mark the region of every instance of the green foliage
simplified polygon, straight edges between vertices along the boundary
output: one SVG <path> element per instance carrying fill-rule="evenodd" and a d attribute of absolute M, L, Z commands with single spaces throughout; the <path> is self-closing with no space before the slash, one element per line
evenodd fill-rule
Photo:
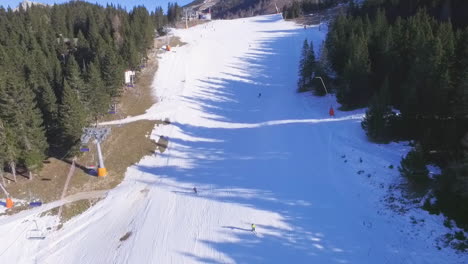
<path fill-rule="evenodd" d="M 167 18 L 168 22 L 172 24 L 178 21 L 179 21 L 182 16 L 182 8 L 176 3 L 178 2 L 173 3 L 169 2 L 168 4 L 167 13 Z"/>
<path fill-rule="evenodd" d="M 216 19 L 230 19 L 235 18 L 252 16 L 261 14 L 265 14 L 265 12 L 271 2 L 268 0 L 223 0 L 225 1 L 220 1 L 215 5 L 211 7 L 212 16 Z"/>
<path fill-rule="evenodd" d="M 69 56 L 66 64 L 64 73 L 65 79 L 71 89 L 75 90 L 77 92 L 78 98 L 82 103 L 87 104 L 89 100 L 92 93 L 88 86 L 86 86 L 84 81 L 82 77 L 81 71 L 74 57 L 75 56 Z"/>
<path fill-rule="evenodd" d="M 375 142 L 382 143 L 387 143 L 391 138 L 392 132 L 392 124 L 396 117 L 395 113 L 394 113 L 389 105 L 389 94 L 388 79 L 385 79 L 380 92 L 374 96 L 370 103 L 369 107 L 363 120 L 361 123 L 362 127 L 366 132 L 367 137 Z"/>
<path fill-rule="evenodd" d="M 80 99 L 79 92 L 76 90 L 71 88 L 65 79 L 63 87 L 63 97 L 61 101 L 59 119 L 60 126 L 62 133 L 62 141 L 63 145 L 69 149 L 76 148 L 79 143 L 83 128 L 87 125 L 87 114 L 84 105 Z"/>
<path fill-rule="evenodd" d="M 302 50 L 301 57 L 299 65 L 299 70 L 298 91 L 302 92 L 310 90 L 310 86 L 313 75 L 314 70 L 315 58 L 312 41 L 309 45 L 307 38 L 306 40 L 305 38 Z"/>
<path fill-rule="evenodd" d="M 286 19 L 293 19 L 303 15 L 304 14 L 310 14 L 310 13 L 329 8 L 336 5 L 341 1 L 337 0 L 327 0 L 323 1 L 313 0 L 306 0 L 298 1 L 294 0 L 290 5 L 285 5 L 283 8 L 283 17 Z"/>
<path fill-rule="evenodd" d="M 302 15 L 303 12 L 302 9 L 300 2 L 296 1 L 293 1 L 290 7 L 284 6 L 283 9 L 283 17 L 286 19 L 291 19 L 296 18 Z"/>
<path fill-rule="evenodd" d="M 426 184 L 429 180 L 428 173 L 429 173 L 426 167 L 426 162 L 423 151 L 417 147 L 412 150 L 407 154 L 405 158 L 402 159 L 399 169 L 401 175 L 408 179 L 412 183 L 419 185 Z"/>
<path fill-rule="evenodd" d="M 123 78 L 122 76 L 123 68 L 119 62 L 117 57 L 113 51 L 107 51 L 101 60 L 101 69 L 102 79 L 104 83 L 107 93 L 112 97 L 119 97 L 122 91 Z"/>
<path fill-rule="evenodd" d="M 156 13 L 151 14 L 143 7 L 136 7 L 129 12 L 121 8 L 110 5 L 105 8 L 100 6 L 79 1 L 45 7 L 35 6 L 17 12 L 0 8 L 0 168 L 11 162 L 28 169 L 39 169 L 51 145 L 54 153 L 66 153 L 71 149 L 76 149 L 82 132 L 82 128 L 89 125 L 88 120 L 107 112 L 111 98 L 120 96 L 123 82 L 123 70 L 128 68 L 137 70 L 153 43 L 155 25 L 162 28 L 167 22 L 167 18 L 159 7 Z"/>
<path fill-rule="evenodd" d="M 352 108 L 370 105 L 362 124 L 370 140 L 381 142 L 393 140 L 414 140 L 419 147 L 411 152 L 401 161 L 400 172 L 414 184 L 434 188 L 437 203 L 432 206 L 452 218 L 457 219 L 457 223 L 467 225 L 468 219 L 465 206 L 468 189 L 466 182 L 466 172 L 460 168 L 465 166 L 468 155 L 468 142 L 466 133 L 468 125 L 468 24 L 464 14 L 468 13 L 468 2 L 458 0 L 450 1 L 449 9 L 446 0 L 427 1 L 423 0 L 396 0 L 392 1 L 364 1 L 358 5 L 352 4 L 346 14 L 339 15 L 332 23 L 326 41 L 326 46 L 331 68 L 336 74 L 335 87 L 337 98 L 344 108 Z M 434 181 L 429 181 L 424 164 L 429 161 L 438 165 L 443 169 L 444 173 Z M 399 110 L 400 114 L 396 116 L 391 113 L 392 108 Z"/>
<path fill-rule="evenodd" d="M 328 83 L 329 79 L 328 75 L 326 71 L 326 66 L 324 62 L 325 58 L 322 57 L 320 61 L 317 61 L 312 41 L 309 43 L 305 38 L 301 54 L 301 57 L 299 65 L 299 77 L 297 85 L 298 85 L 298 92 L 313 91 L 315 95 L 322 96 L 326 94 L 326 91 L 322 82 L 318 77 L 322 77 L 323 81 Z"/>
<path fill-rule="evenodd" d="M 465 161 L 460 164 L 453 162 L 450 166 L 443 170 L 442 174 L 436 178 L 435 190 L 436 202 L 434 206 L 437 210 L 441 210 L 448 217 L 454 220 L 458 226 L 468 230 L 468 165 Z"/>
<path fill-rule="evenodd" d="M 35 169 L 41 166 L 47 146 L 44 130 L 42 126 L 42 120 L 40 112 L 34 101 L 34 96 L 33 92 L 24 86 L 17 83 L 13 77 L 8 77 L 5 81 L 5 85 L 0 90 L 0 109 L 3 109 L 0 113 L 0 118 L 5 122 L 4 126 L 7 132 L 3 132 L 6 139 L 6 160 L 13 161 L 18 161 L 30 169 Z"/>
<path fill-rule="evenodd" d="M 86 77 L 88 88 L 88 90 L 93 90 L 93 95 L 89 99 L 89 110 L 92 117 L 97 118 L 101 114 L 106 113 L 110 104 L 111 99 L 111 95 L 107 91 L 106 87 L 101 77 L 100 71 L 98 66 L 91 62 L 87 68 L 88 71 Z"/>

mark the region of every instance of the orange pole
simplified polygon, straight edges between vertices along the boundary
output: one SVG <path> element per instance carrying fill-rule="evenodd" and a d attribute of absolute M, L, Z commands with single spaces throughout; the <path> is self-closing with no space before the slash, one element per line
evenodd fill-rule
<path fill-rule="evenodd" d="M 13 207 L 14 203 L 11 198 L 6 198 L 6 208 L 12 208 Z"/>

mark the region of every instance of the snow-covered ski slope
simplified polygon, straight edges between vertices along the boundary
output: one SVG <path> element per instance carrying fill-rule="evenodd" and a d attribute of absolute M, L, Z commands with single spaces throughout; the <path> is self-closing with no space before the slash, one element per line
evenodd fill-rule
<path fill-rule="evenodd" d="M 148 156 L 127 170 L 125 181 L 88 211 L 66 223 L 62 229 L 49 233 L 45 240 L 28 240 L 24 237 L 36 219 L 42 229 L 51 222 L 50 218 L 37 218 L 29 214 L 21 218 L 0 217 L 0 263 L 243 263 L 463 263 L 467 259 L 446 248 L 436 250 L 435 239 L 446 232 L 441 218 L 416 209 L 404 214 L 398 214 L 388 209 L 381 201 L 390 185 L 397 181 L 398 170 L 387 168 L 392 164 L 396 167 L 400 159 L 409 149 L 403 144 L 377 145 L 368 142 L 360 126 L 363 110 L 352 112 L 336 112 L 335 119 L 328 116 L 329 104 L 336 104 L 333 98 L 321 98 L 296 93 L 297 70 L 301 47 L 305 38 L 314 41 L 316 51 L 325 37 L 325 32 L 313 27 L 306 30 L 275 15 L 236 20 L 215 21 L 186 30 L 175 31 L 187 44 L 163 55 L 154 84 L 154 94 L 160 101 L 141 116 L 125 119 L 121 123 L 144 119 L 169 119 L 172 124 L 154 127 L 151 137 L 156 140 L 162 135 L 169 139 L 169 146 L 165 153 Z M 257 235 L 250 231 L 251 222 L 257 225 Z M 191 190 L 195 185 L 199 191 L 197 195 Z"/>

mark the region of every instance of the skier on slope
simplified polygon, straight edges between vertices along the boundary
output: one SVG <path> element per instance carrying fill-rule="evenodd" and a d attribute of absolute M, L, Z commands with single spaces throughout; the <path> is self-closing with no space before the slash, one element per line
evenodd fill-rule
<path fill-rule="evenodd" d="M 251 225 L 251 231 L 254 232 L 255 232 L 256 226 L 253 222 Z"/>
<path fill-rule="evenodd" d="M 195 194 L 198 194 L 197 189 L 196 187 L 193 187 L 193 190 Z"/>

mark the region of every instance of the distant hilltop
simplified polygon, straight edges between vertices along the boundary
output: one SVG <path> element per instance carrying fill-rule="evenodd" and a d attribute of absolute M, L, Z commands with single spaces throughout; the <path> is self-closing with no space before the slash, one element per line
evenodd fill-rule
<path fill-rule="evenodd" d="M 18 11 L 20 7 L 24 9 L 25 10 L 29 8 L 34 5 L 43 6 L 50 6 L 47 4 L 42 3 L 38 2 L 35 2 L 27 0 L 23 0 L 18 6 L 18 7 L 12 10 L 17 11 Z M 81 0 L 70 0 L 67 2 L 78 2 Z M 1 2 L 0 4 L 1 6 Z"/>
<path fill-rule="evenodd" d="M 14 9 L 14 11 L 20 10 L 19 9 L 20 7 L 24 9 L 25 10 L 34 5 L 47 6 L 47 5 L 42 3 L 29 1 L 27 0 L 22 1 L 20 4 L 19 4 L 17 8 Z"/>
<path fill-rule="evenodd" d="M 283 7 L 291 5 L 294 0 L 195 0 L 183 7 L 195 12 L 206 12 L 209 10 L 214 18 L 219 19 L 245 17 L 275 13 L 279 10 L 281 12 Z"/>

